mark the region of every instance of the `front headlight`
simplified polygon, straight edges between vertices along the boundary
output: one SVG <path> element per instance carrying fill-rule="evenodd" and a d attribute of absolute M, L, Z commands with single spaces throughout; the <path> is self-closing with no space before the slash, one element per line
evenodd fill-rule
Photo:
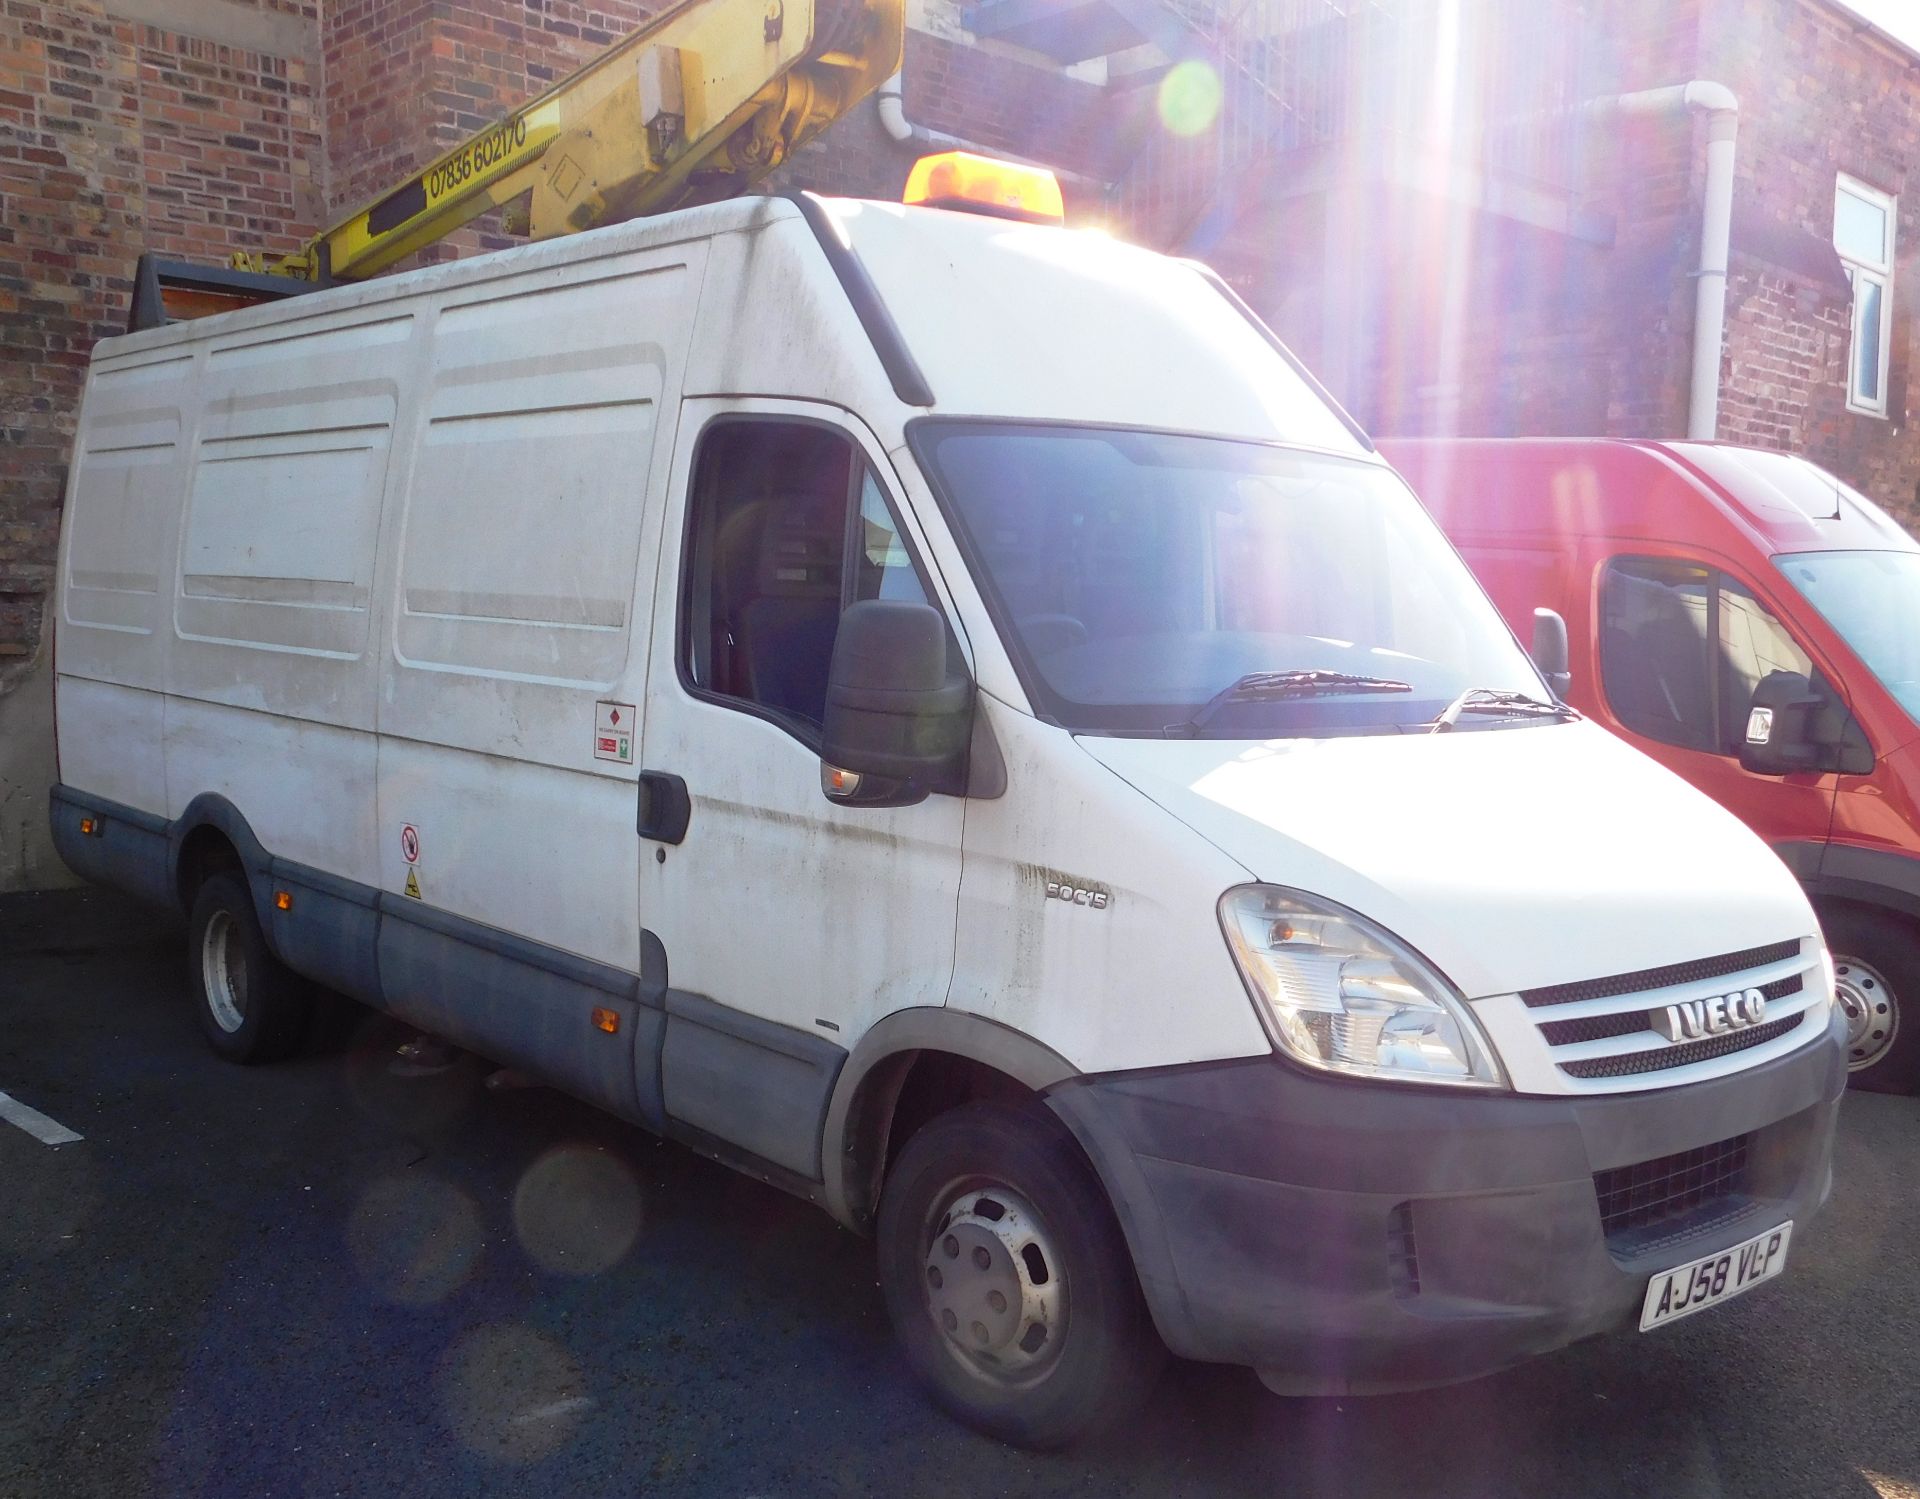
<path fill-rule="evenodd" d="M 1387 1080 L 1504 1088 L 1506 1079 L 1475 1017 L 1444 979 L 1414 952 L 1365 918 L 1334 904 L 1281 888 L 1252 885 L 1228 890 L 1219 903 L 1220 921 L 1237 965 L 1274 1039 L 1297 1061 L 1327 1071 Z"/>

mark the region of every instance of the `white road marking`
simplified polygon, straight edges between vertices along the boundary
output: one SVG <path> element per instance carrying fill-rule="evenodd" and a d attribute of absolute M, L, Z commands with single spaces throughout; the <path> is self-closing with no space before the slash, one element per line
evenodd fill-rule
<path fill-rule="evenodd" d="M 565 1415 L 594 1404 L 593 1397 L 580 1395 L 559 1399 L 544 1405 L 527 1410 L 511 1418 L 514 1424 L 524 1424 Z"/>
<path fill-rule="evenodd" d="M 45 1144 L 55 1146 L 83 1141 L 82 1136 L 36 1110 L 20 1102 L 4 1092 L 0 1092 L 0 1119 L 19 1127 Z"/>

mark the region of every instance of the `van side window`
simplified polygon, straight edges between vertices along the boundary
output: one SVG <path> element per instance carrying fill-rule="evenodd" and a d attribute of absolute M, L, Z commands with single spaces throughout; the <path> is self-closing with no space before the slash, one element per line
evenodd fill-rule
<path fill-rule="evenodd" d="M 850 438 L 827 426 L 800 422 L 741 419 L 719 422 L 704 435 L 693 469 L 681 648 L 683 669 L 694 687 L 766 710 L 811 743 L 823 724 L 828 673 L 840 614 L 849 603 L 863 599 L 928 599 L 882 488 Z"/>
<path fill-rule="evenodd" d="M 1811 660 L 1786 631 L 1785 627 L 1745 588 L 1723 574 L 1720 585 L 1718 634 L 1722 667 L 1721 680 L 1722 753 L 1736 756 L 1755 687 L 1772 672 L 1783 671 L 1802 675 L 1824 692 L 1821 678 Z"/>
<path fill-rule="evenodd" d="M 1675 559 L 1623 558 L 1609 562 L 1602 590 L 1601 672 L 1608 699 L 1623 726 L 1662 742 L 1724 755 L 1736 755 L 1754 688 L 1770 673 L 1789 670 L 1822 685 L 1813 664 L 1777 619 L 1743 585 L 1711 568 Z"/>
<path fill-rule="evenodd" d="M 876 477 L 863 464 L 857 536 L 854 550 L 855 578 L 851 602 L 875 599 L 925 602 L 926 596 Z"/>
<path fill-rule="evenodd" d="M 1711 752 L 1717 748 L 1712 659 L 1708 646 L 1713 587 L 1712 569 L 1671 559 L 1623 558 L 1609 563 L 1602 590 L 1601 658 L 1604 687 L 1617 718 L 1629 729 L 1665 743 Z"/>

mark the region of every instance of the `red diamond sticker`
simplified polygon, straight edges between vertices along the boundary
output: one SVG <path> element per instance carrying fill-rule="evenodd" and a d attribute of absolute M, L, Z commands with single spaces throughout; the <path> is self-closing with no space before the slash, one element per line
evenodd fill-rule
<path fill-rule="evenodd" d="M 596 759 L 609 760 L 626 766 L 633 763 L 633 729 L 629 726 L 637 723 L 637 709 L 634 704 L 602 701 L 595 704 L 594 753 Z"/>

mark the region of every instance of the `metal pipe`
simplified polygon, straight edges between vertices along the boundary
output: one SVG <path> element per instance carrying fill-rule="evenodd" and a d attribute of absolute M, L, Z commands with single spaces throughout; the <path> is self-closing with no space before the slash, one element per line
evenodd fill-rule
<path fill-rule="evenodd" d="M 992 154 L 989 149 L 955 136 L 917 124 L 909 120 L 905 111 L 903 88 L 903 70 L 898 70 L 880 85 L 876 93 L 876 111 L 882 127 L 895 142 L 921 149 L 961 149 L 983 154 Z"/>
<path fill-rule="evenodd" d="M 1692 440 L 1713 440 L 1717 434 L 1721 352 L 1724 334 L 1739 103 L 1731 90 L 1715 81 L 1696 80 L 1689 83 L 1627 94 L 1612 102 L 1621 114 L 1645 115 L 1703 112 L 1707 118 L 1706 175 L 1698 268 L 1695 272 L 1695 312 L 1687 435 Z"/>
<path fill-rule="evenodd" d="M 904 99 L 903 70 L 897 71 L 880 85 L 875 94 L 876 115 L 885 133 L 897 143 L 924 151 L 962 150 L 1028 166 L 1044 167 L 1060 179 L 1103 191 L 1108 184 L 1080 173 L 1010 153 L 1001 148 L 985 145 L 913 122 L 907 117 Z"/>

